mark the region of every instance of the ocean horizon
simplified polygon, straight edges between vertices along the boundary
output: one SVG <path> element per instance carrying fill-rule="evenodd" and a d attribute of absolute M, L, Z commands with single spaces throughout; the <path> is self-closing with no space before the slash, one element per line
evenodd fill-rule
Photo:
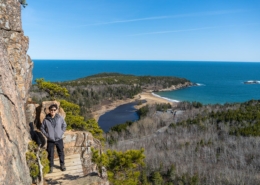
<path fill-rule="evenodd" d="M 43 78 L 48 81 L 57 82 L 73 80 L 100 73 L 109 72 L 115 72 L 125 74 L 137 75 L 141 76 L 145 75 L 156 76 L 174 76 L 188 79 L 188 80 L 199 85 L 174 91 L 159 92 L 155 92 L 154 95 L 173 101 L 197 101 L 206 104 L 213 104 L 217 103 L 222 104 L 226 103 L 243 102 L 253 99 L 260 99 L 260 84 L 244 84 L 244 82 L 252 80 L 260 82 L 260 62 L 236 62 L 212 61 L 208 62 L 204 61 L 170 61 L 148 60 L 34 60 L 33 81 L 38 78 Z"/>

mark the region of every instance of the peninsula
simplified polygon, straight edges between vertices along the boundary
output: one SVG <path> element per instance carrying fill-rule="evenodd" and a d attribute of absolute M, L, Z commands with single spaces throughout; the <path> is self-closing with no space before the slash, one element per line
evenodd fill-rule
<path fill-rule="evenodd" d="M 63 82 L 59 82 L 58 84 L 67 88 L 70 92 L 71 96 L 66 99 L 80 105 L 81 111 L 85 118 L 94 118 L 97 120 L 103 114 L 108 111 L 112 110 L 121 105 L 135 101 L 139 101 L 139 102 L 136 108 L 139 108 L 147 104 L 162 103 L 176 103 L 153 95 L 153 92 L 164 91 L 170 91 L 191 86 L 195 85 L 188 80 L 183 78 L 174 77 L 156 76 L 140 76 L 128 75 L 116 73 L 102 73 L 70 81 Z M 37 87 L 33 86 L 31 90 L 31 95 L 34 101 L 44 100 L 48 98 L 47 94 L 39 93 Z"/>

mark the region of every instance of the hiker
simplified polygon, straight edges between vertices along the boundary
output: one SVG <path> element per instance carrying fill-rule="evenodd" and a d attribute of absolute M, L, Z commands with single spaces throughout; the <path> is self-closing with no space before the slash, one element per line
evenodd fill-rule
<path fill-rule="evenodd" d="M 54 159 L 54 146 L 56 146 L 60 162 L 60 169 L 63 171 L 67 170 L 66 169 L 64 159 L 64 148 L 63 141 L 62 137 L 66 129 L 66 123 L 62 117 L 58 114 L 57 113 L 58 106 L 55 104 L 53 104 L 49 106 L 49 110 L 50 112 L 43 121 L 41 128 L 42 133 L 47 137 L 47 146 L 48 158 L 50 162 L 50 169 L 49 173 L 53 173 Z"/>

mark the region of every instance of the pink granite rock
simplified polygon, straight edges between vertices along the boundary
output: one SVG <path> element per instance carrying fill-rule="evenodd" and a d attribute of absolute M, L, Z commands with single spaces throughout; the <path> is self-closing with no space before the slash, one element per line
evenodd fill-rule
<path fill-rule="evenodd" d="M 102 147 L 100 141 L 94 138 L 90 132 L 84 131 L 74 131 L 76 132 L 70 131 L 66 131 L 64 135 L 64 140 L 63 138 L 64 146 L 64 150 L 65 156 L 76 154 L 80 154 L 83 166 L 83 170 L 85 175 L 86 175 L 94 171 L 96 171 L 96 165 L 91 161 L 92 157 L 91 147 L 93 147 L 101 151 Z M 54 156 L 58 157 L 57 152 Z"/>
<path fill-rule="evenodd" d="M 32 79 L 32 69 L 33 65 L 31 59 L 27 54 L 29 39 L 23 35 L 23 32 L 21 26 L 21 16 L 20 3 L 16 0 L 1 0 L 0 3 L 0 184 L 25 185 L 31 184 L 31 179 L 27 165 L 25 155 L 30 137 L 28 130 L 25 113 L 25 101 L 27 98 Z"/>
<path fill-rule="evenodd" d="M 45 118 L 48 113 L 49 115 L 49 106 L 53 104 L 56 104 L 58 106 L 58 110 L 57 113 L 63 117 L 65 120 L 66 115 L 64 111 L 60 106 L 60 102 L 56 101 L 45 101 L 38 107 L 37 108 L 37 116 L 36 120 L 37 118 L 39 122 L 42 123 L 44 118 Z"/>

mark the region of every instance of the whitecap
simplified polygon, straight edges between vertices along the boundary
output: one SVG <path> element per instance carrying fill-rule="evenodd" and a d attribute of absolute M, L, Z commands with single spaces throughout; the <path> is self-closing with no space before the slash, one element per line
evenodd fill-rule
<path fill-rule="evenodd" d="M 195 84 L 198 86 L 207 86 L 205 84 L 197 83 Z"/>

